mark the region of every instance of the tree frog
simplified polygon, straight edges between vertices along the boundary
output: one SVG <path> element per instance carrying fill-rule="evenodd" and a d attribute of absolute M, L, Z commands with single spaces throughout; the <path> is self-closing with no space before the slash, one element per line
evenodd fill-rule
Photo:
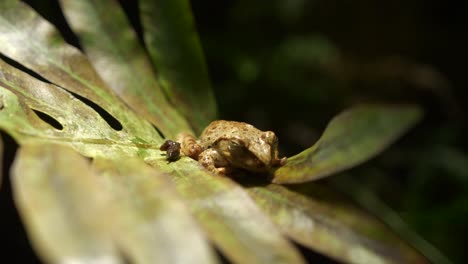
<path fill-rule="evenodd" d="M 208 170 L 217 174 L 230 174 L 236 169 L 243 169 L 254 172 L 268 172 L 272 168 L 281 166 L 286 163 L 286 157 L 279 158 L 278 147 L 278 139 L 273 131 L 262 131 L 247 123 L 241 122 L 221 120 L 217 120 L 209 124 L 204 130 L 197 141 L 193 135 L 186 133 L 180 133 L 175 140 L 181 144 L 181 149 L 183 154 L 197 160 Z"/>

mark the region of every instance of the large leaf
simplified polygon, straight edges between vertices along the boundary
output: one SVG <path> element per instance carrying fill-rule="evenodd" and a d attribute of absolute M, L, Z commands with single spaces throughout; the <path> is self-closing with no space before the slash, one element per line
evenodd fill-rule
<path fill-rule="evenodd" d="M 151 57 L 159 72 L 159 78 L 170 99 L 190 122 L 198 135 L 216 116 L 216 107 L 214 97 L 211 88 L 208 74 L 201 47 L 195 27 L 188 0 L 144 0 L 139 1 L 144 37 Z"/>
<path fill-rule="evenodd" d="M 360 206 L 377 217 L 388 226 L 405 241 L 424 255 L 431 263 L 448 264 L 452 263 L 452 261 L 440 251 L 413 230 L 408 224 L 404 222 L 401 216 L 395 210 L 391 208 L 372 190 L 367 185 L 360 184 L 355 181 L 351 181 L 349 177 L 340 177 L 340 180 L 330 179 L 329 181 L 335 188 L 353 198 L 357 203 Z"/>
<path fill-rule="evenodd" d="M 24 144 L 20 149 L 13 168 L 12 179 L 15 201 L 24 220 L 34 246 L 43 259 L 51 263 L 80 262 L 105 262 L 116 263 L 120 258 L 111 240 L 111 229 L 106 220 L 109 212 L 106 193 L 101 191 L 97 183 L 97 179 L 90 169 L 85 159 L 72 150 L 55 146 L 46 146 L 42 144 Z"/>
<path fill-rule="evenodd" d="M 243 189 L 228 178 L 209 174 L 206 170 L 200 169 L 200 165 L 185 157 L 180 163 L 186 163 L 181 166 L 175 166 L 173 177 L 179 191 L 186 199 L 200 224 L 206 230 L 208 235 L 228 258 L 235 263 L 304 263 L 297 250 L 286 240 L 282 236 L 269 219 L 261 212 Z"/>
<path fill-rule="evenodd" d="M 101 76 L 112 89 L 121 96 L 121 98 L 137 112 L 155 125 L 168 137 L 174 138 L 178 132 L 191 130 L 187 122 L 175 109 L 169 105 L 157 80 L 149 60 L 135 33 L 131 27 L 117 1 L 113 0 L 93 1 L 84 1 L 62 0 L 62 7 L 74 31 L 78 36 L 87 56 Z"/>
<path fill-rule="evenodd" d="M 125 129 L 117 131 L 109 126 L 99 114 L 67 92 L 57 86 L 39 81 L 20 71 L 0 60 L 0 95 L 3 99 L 4 107 L 0 113 L 0 127 L 6 130 L 19 142 L 25 142 L 29 140 L 55 142 L 59 141 L 74 147 L 85 155 L 94 157 L 99 156 L 111 157 L 123 153 L 130 155 L 142 154 L 142 147 L 155 149 L 162 140 L 155 130 L 148 123 L 141 119 L 125 119 L 119 120 Z M 62 128 L 54 128 L 42 120 L 33 110 L 38 111 L 56 120 Z"/>
<path fill-rule="evenodd" d="M 98 171 L 100 182 L 108 192 L 112 194 L 113 214 L 106 216 L 105 221 L 112 220 L 116 227 L 115 236 L 120 246 L 134 263 L 215 263 L 214 256 L 207 242 L 202 235 L 183 202 L 179 199 L 172 184 L 167 176 L 150 167 L 142 161 L 138 159 L 112 160 L 104 159 L 96 159 L 94 163 Z"/>
<path fill-rule="evenodd" d="M 362 105 L 343 112 L 332 120 L 327 127 L 319 140 L 310 148 L 288 159 L 287 164 L 277 170 L 274 174 L 273 182 L 278 183 L 297 183 L 304 182 L 321 178 L 357 165 L 373 157 L 384 149 L 398 138 L 420 119 L 421 115 L 421 110 L 417 107 L 413 106 L 369 105 Z"/>
<path fill-rule="evenodd" d="M 114 244 L 129 259 L 137 263 L 214 263 L 213 256 L 207 244 L 182 203 L 177 197 L 175 190 L 166 176 L 145 165 L 141 160 L 126 159 L 125 162 L 99 159 L 96 161 L 98 170 L 91 166 L 87 160 L 72 150 L 59 145 L 39 144 L 22 144 L 13 171 L 13 185 L 16 201 L 35 246 L 44 259 L 52 263 L 72 261 L 119 261 L 123 263 L 122 255 L 115 249 Z"/>
<path fill-rule="evenodd" d="M 267 213 L 285 234 L 302 244 L 340 261 L 348 263 L 426 263 L 425 259 L 395 236 L 390 230 L 378 221 L 320 185 L 307 184 L 308 197 L 275 184 L 271 184 L 264 187 L 249 187 L 249 193 L 260 207 Z"/>
<path fill-rule="evenodd" d="M 0 49 L 1 53 L 25 66 L 57 85 L 88 99 L 108 112 L 124 125 L 124 130 L 133 131 L 143 123 L 132 111 L 128 111 L 126 107 L 109 88 L 96 72 L 88 60 L 79 50 L 64 42 L 58 31 L 48 22 L 39 16 L 28 6 L 16 0 L 5 0 L 0 2 Z M 120 129 L 120 125 L 116 125 L 115 129 Z M 134 127 L 133 122 L 138 122 Z"/>

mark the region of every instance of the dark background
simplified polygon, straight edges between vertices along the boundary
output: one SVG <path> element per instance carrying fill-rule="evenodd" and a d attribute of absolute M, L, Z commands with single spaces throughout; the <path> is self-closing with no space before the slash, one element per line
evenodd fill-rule
<path fill-rule="evenodd" d="M 274 130 L 278 134 L 283 153 L 289 155 L 297 153 L 313 144 L 330 118 L 346 107 L 362 102 L 417 103 L 424 108 L 425 116 L 415 129 L 377 158 L 343 175 L 336 175 L 333 180 L 346 183 L 350 180 L 371 191 L 397 212 L 410 227 L 454 262 L 463 263 L 467 259 L 465 255 L 468 215 L 468 169 L 466 112 L 468 44 L 467 32 L 468 18 L 468 1 L 332 1 L 281 0 L 271 1 L 238 1 L 192 1 L 195 17 L 208 62 L 222 118 L 247 121 L 261 128 Z"/>
<path fill-rule="evenodd" d="M 468 259 L 465 255 L 468 215 L 468 168 L 466 115 L 468 108 L 466 101 L 468 46 L 467 30 L 468 20 L 468 1 L 372 1 L 368 0 L 350 1 L 326 1 L 286 0 L 264 1 L 191 1 L 213 81 L 221 118 L 246 121 L 264 129 L 270 129 L 278 133 L 283 153 L 289 155 L 297 153 L 313 144 L 329 120 L 342 109 L 362 102 L 416 103 L 424 107 L 425 117 L 416 128 L 380 156 L 344 175 L 336 175 L 333 180 L 346 183 L 350 180 L 373 192 L 400 215 L 410 227 L 454 262 L 463 263 Z"/>
<path fill-rule="evenodd" d="M 398 213 L 412 229 L 439 249 L 455 263 L 466 261 L 464 241 L 467 234 L 468 210 L 468 168 L 466 111 L 466 64 L 468 60 L 466 26 L 468 22 L 468 1 L 372 1 L 368 0 L 350 1 L 288 0 L 258 1 L 238 0 L 234 1 L 194 0 L 192 6 L 209 68 L 221 118 L 249 122 L 260 128 L 274 131 L 279 135 L 282 154 L 289 155 L 297 153 L 313 144 L 331 118 L 345 108 L 362 102 L 417 103 L 425 109 L 425 117 L 410 133 L 378 157 L 346 174 L 333 177 L 336 182 L 352 181 L 375 194 Z M 2 252 L 16 261 L 31 263 L 37 261 L 29 245 L 12 203 L 8 180 L 4 178 L 0 194 Z M 56 1 L 27 1 L 45 17 L 67 32 Z M 5 164 L 11 164 L 15 147 L 9 136 L 3 135 L 6 146 Z M 135 18 L 136 2 L 122 1 L 130 17 Z M 67 41 L 74 43 L 73 35 L 67 35 Z M 332 184 L 326 178 L 323 184 Z"/>

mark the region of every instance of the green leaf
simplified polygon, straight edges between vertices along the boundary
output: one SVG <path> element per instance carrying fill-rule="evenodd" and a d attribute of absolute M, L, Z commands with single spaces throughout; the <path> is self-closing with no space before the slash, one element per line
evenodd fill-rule
<path fill-rule="evenodd" d="M 110 260 L 123 262 L 114 245 L 118 245 L 120 252 L 135 263 L 215 263 L 214 256 L 197 226 L 176 193 L 174 187 L 166 176 L 137 159 L 111 160 L 96 159 L 97 171 L 86 159 L 72 150 L 63 146 L 46 144 L 22 144 L 13 171 L 13 185 L 16 201 L 35 246 L 45 259 L 52 263 L 72 261 Z"/>
<path fill-rule="evenodd" d="M 184 158 L 177 162 L 182 165 L 174 167 L 173 178 L 179 192 L 186 200 L 190 207 L 209 237 L 222 252 L 234 263 L 305 263 L 299 253 L 279 232 L 270 220 L 258 208 L 243 189 L 238 185 L 228 178 L 210 174 L 205 170 L 201 169 L 198 163 L 188 158 Z"/>
<path fill-rule="evenodd" d="M 86 156 L 95 157 L 99 156 L 110 157 L 122 155 L 141 155 L 145 152 L 154 151 L 162 141 L 160 137 L 150 124 L 141 119 L 118 119 L 124 128 L 118 132 L 114 129 L 95 111 L 64 90 L 54 85 L 39 81 L 20 71 L 0 60 L 0 97 L 3 101 L 4 108 L 0 110 L 0 127 L 12 135 L 18 142 L 23 143 L 31 140 L 38 142 L 59 142 L 73 147 Z M 43 113 L 54 119 L 61 125 L 62 129 L 55 128 L 42 120 L 33 110 Z"/>
<path fill-rule="evenodd" d="M 90 170 L 89 165 L 84 158 L 70 149 L 55 145 L 33 144 L 23 144 L 19 150 L 12 172 L 12 182 L 15 201 L 34 246 L 43 259 L 49 263 L 82 262 L 108 262 L 117 263 L 120 258 L 110 239 L 111 227 L 106 220 L 108 213 L 107 198 L 105 193 L 101 191 L 97 183 L 96 175 Z"/>
<path fill-rule="evenodd" d="M 55 28 L 48 22 L 39 16 L 28 6 L 20 1 L 12 0 L 0 1 L 0 50 L 2 54 L 16 61 L 53 83 L 90 100 L 105 110 L 122 123 L 126 123 L 123 130 L 134 131 L 142 123 L 135 113 L 128 110 L 121 100 L 114 94 L 96 72 L 86 57 L 76 48 L 66 43 Z M 140 123 L 135 126 L 131 125 L 134 122 Z"/>
<path fill-rule="evenodd" d="M 209 79 L 208 73 L 199 39 L 195 29 L 193 18 L 190 9 L 189 0 L 143 0 L 139 2 L 145 41 L 154 64 L 158 70 L 160 82 L 171 101 L 189 121 L 198 135 L 216 116 L 216 106 Z"/>
<path fill-rule="evenodd" d="M 186 120 L 168 102 L 157 80 L 151 64 L 147 57 L 144 49 L 140 44 L 135 33 L 117 1 L 112 0 L 94 1 L 83 1 L 61 0 L 61 4 L 68 21 L 74 31 L 78 35 L 80 42 L 92 64 L 100 75 L 113 90 L 134 110 L 158 127 L 165 136 L 174 138 L 178 132 L 191 130 Z"/>
<path fill-rule="evenodd" d="M 249 193 L 258 205 L 265 211 L 284 233 L 299 243 L 341 262 L 350 263 L 428 263 L 423 257 L 397 237 L 385 226 L 374 218 L 361 211 L 334 193 L 319 185 L 307 184 L 308 196 L 297 193 L 275 184 L 271 184 L 264 187 L 254 187 L 248 188 Z"/>
<path fill-rule="evenodd" d="M 113 196 L 111 202 L 113 209 L 113 214 L 105 217 L 111 219 L 115 227 L 114 235 L 120 247 L 126 254 L 132 263 L 216 263 L 214 254 L 199 228 L 195 223 L 187 208 L 177 194 L 173 185 L 168 176 L 150 167 L 142 161 L 138 159 L 112 160 L 104 159 L 95 159 L 93 164 L 97 169 L 101 186 Z"/>
<path fill-rule="evenodd" d="M 405 132 L 421 118 L 421 111 L 418 107 L 397 105 L 393 106 L 377 105 L 361 105 L 346 111 L 334 118 L 328 125 L 320 139 L 310 148 L 288 159 L 287 164 L 275 171 L 273 182 L 278 183 L 299 183 L 318 179 L 344 170 L 357 165 L 371 158 L 379 153 L 401 136 Z"/>
<path fill-rule="evenodd" d="M 360 184 L 355 181 L 347 180 L 350 177 L 340 177 L 339 181 L 336 178 L 329 181 L 333 187 L 352 198 L 362 208 L 377 217 L 388 226 L 405 241 L 422 254 L 432 263 L 448 264 L 453 262 L 438 249 L 432 245 L 411 228 L 408 224 L 404 222 L 400 215 L 396 211 L 390 207 L 372 190 L 368 186 Z"/>

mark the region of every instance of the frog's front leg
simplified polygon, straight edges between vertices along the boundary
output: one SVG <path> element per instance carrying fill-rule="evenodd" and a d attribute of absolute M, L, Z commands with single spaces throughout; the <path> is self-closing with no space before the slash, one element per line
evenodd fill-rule
<path fill-rule="evenodd" d="M 277 149 L 274 153 L 274 156 L 271 162 L 272 166 L 275 167 L 280 167 L 286 164 L 287 160 L 287 158 L 286 157 L 280 158 L 279 157 L 278 151 Z"/>
<path fill-rule="evenodd" d="M 229 162 L 224 158 L 215 150 L 211 148 L 209 148 L 201 153 L 199 156 L 199 163 L 200 163 L 207 169 L 212 172 L 216 174 L 220 174 L 224 175 L 229 174 L 233 171 L 231 167 L 229 167 Z"/>
<path fill-rule="evenodd" d="M 181 144 L 181 149 L 182 153 L 186 156 L 188 156 L 196 160 L 198 160 L 199 154 L 203 151 L 203 147 L 196 142 L 196 138 L 191 134 L 186 132 L 181 132 L 183 133 L 179 133 L 176 137 L 176 141 Z"/>

